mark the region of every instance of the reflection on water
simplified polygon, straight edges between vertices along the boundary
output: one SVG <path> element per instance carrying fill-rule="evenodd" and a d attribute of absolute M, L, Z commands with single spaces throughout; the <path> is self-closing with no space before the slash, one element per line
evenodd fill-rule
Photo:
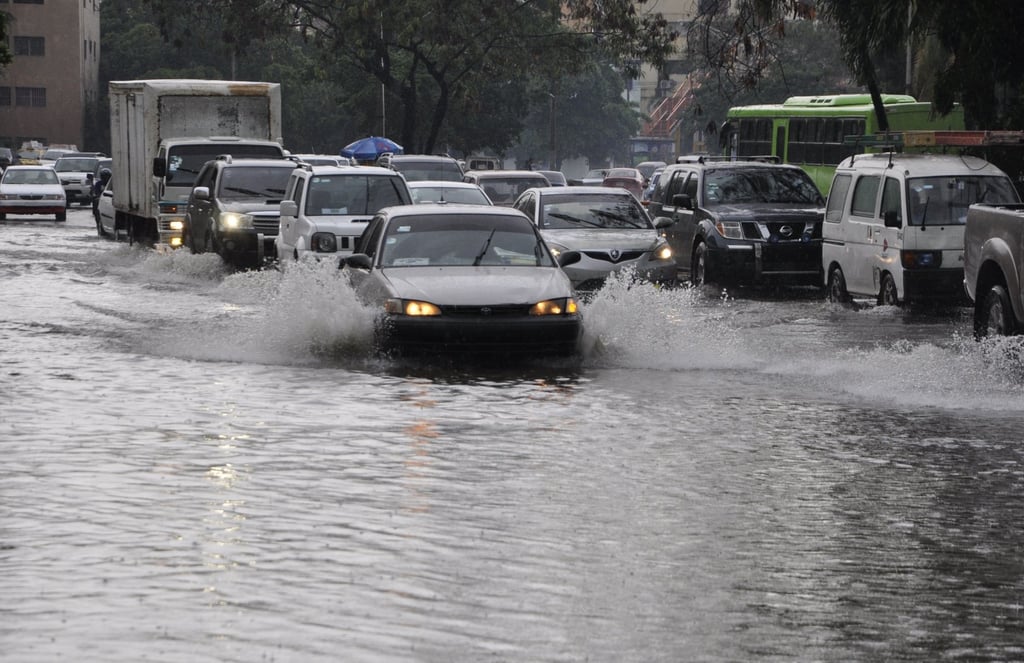
<path fill-rule="evenodd" d="M 1020 339 L 971 340 L 964 313 L 920 314 L 887 307 L 844 309 L 805 295 L 782 301 L 766 295 L 610 284 L 585 305 L 586 351 L 577 361 L 504 364 L 389 362 L 370 353 L 371 313 L 360 308 L 335 271 L 310 267 L 284 272 L 230 273 L 209 256 L 157 255 L 81 236 L 91 227 L 87 212 L 64 227 L 7 226 L 0 308 L 0 591 L 0 649 L 10 661 L 95 660 L 226 661 L 279 660 L 455 661 L 1020 660 L 1024 645 L 1022 395 L 1024 376 Z"/>

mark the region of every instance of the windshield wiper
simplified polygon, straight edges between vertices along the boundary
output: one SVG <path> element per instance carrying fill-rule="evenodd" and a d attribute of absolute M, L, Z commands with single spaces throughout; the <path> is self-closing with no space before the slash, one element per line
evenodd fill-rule
<path fill-rule="evenodd" d="M 548 216 L 562 220 L 564 220 L 584 225 L 588 225 L 598 227 L 602 227 L 602 224 L 588 220 L 560 213 L 548 213 Z"/>
<path fill-rule="evenodd" d="M 495 227 L 490 233 L 481 250 L 477 255 L 473 262 L 473 266 L 479 266 L 484 256 L 489 248 L 491 242 L 496 231 Z"/>
<path fill-rule="evenodd" d="M 597 215 L 609 218 L 623 225 L 619 227 L 627 226 L 631 228 L 641 228 L 642 226 L 632 222 L 629 218 L 601 209 L 590 209 L 591 212 Z M 603 227 L 607 227 L 605 224 L 594 224 Z"/>

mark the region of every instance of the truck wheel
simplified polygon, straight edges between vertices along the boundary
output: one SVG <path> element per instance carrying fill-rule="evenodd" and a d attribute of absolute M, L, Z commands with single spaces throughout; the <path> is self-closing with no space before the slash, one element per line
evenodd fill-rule
<path fill-rule="evenodd" d="M 878 300 L 878 305 L 895 306 L 900 306 L 897 289 L 893 278 L 890 274 L 886 273 L 883 277 Z"/>
<path fill-rule="evenodd" d="M 1010 335 L 1016 333 L 1017 326 L 1010 299 L 1006 288 L 1001 285 L 993 285 L 975 310 L 974 325 L 976 338 L 982 338 L 991 335 Z"/>
<path fill-rule="evenodd" d="M 710 274 L 707 262 L 707 246 L 704 241 L 699 242 L 694 250 L 691 262 L 690 280 L 693 285 L 700 286 L 708 282 Z"/>
<path fill-rule="evenodd" d="M 827 288 L 827 297 L 830 302 L 838 304 L 846 304 L 850 302 L 850 297 L 845 282 L 845 278 L 842 269 L 838 266 L 833 266 L 829 273 Z"/>

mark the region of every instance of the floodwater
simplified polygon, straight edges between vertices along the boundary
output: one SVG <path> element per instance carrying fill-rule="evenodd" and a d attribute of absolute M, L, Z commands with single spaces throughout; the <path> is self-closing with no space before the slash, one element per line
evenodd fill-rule
<path fill-rule="evenodd" d="M 357 305 L 334 269 L 229 273 L 214 256 L 153 252 L 96 237 L 88 210 L 74 210 L 64 225 L 39 218 L 0 222 L 0 657 L 4 661 L 373 661 L 1024 661 L 1024 352 L 1019 338 L 973 342 L 966 309 L 918 313 L 889 307 L 838 308 L 813 295 L 651 289 L 612 283 L 585 306 L 586 350 L 581 360 L 502 367 L 390 363 L 369 352 L 370 314 Z"/>

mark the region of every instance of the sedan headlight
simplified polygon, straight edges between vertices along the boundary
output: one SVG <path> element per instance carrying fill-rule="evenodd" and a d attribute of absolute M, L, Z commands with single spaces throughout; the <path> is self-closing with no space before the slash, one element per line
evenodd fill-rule
<path fill-rule="evenodd" d="M 66 196 L 59 194 L 47 194 L 43 196 L 45 200 L 64 200 Z"/>
<path fill-rule="evenodd" d="M 432 303 L 414 300 L 406 300 L 394 298 L 390 298 L 385 301 L 385 309 L 386 313 L 394 315 L 402 315 L 418 317 L 423 316 L 437 316 L 441 314 L 440 309 Z"/>
<path fill-rule="evenodd" d="M 727 239 L 743 239 L 742 232 L 742 226 L 741 222 L 735 221 L 718 221 L 715 225 L 716 229 L 721 236 Z"/>
<path fill-rule="evenodd" d="M 673 255 L 671 247 L 666 243 L 661 243 L 656 246 L 652 252 L 653 259 L 661 261 L 670 259 Z"/>
<path fill-rule="evenodd" d="M 547 300 L 536 303 L 531 308 L 529 314 L 535 316 L 560 315 L 575 315 L 578 311 L 578 304 L 573 297 L 559 299 Z"/>
<path fill-rule="evenodd" d="M 219 223 L 221 228 L 226 230 L 249 229 L 253 228 L 253 219 L 252 215 L 232 212 L 224 212 L 219 215 Z"/>
<path fill-rule="evenodd" d="M 548 242 L 548 247 L 556 260 L 562 253 L 569 251 L 569 249 L 562 245 L 552 242 Z"/>
<path fill-rule="evenodd" d="M 311 248 L 314 252 L 333 253 L 337 251 L 337 242 L 336 237 L 333 233 L 317 232 L 312 235 L 311 240 Z"/>
<path fill-rule="evenodd" d="M 20 197 L 16 194 L 0 194 L 0 200 L 16 200 Z"/>

